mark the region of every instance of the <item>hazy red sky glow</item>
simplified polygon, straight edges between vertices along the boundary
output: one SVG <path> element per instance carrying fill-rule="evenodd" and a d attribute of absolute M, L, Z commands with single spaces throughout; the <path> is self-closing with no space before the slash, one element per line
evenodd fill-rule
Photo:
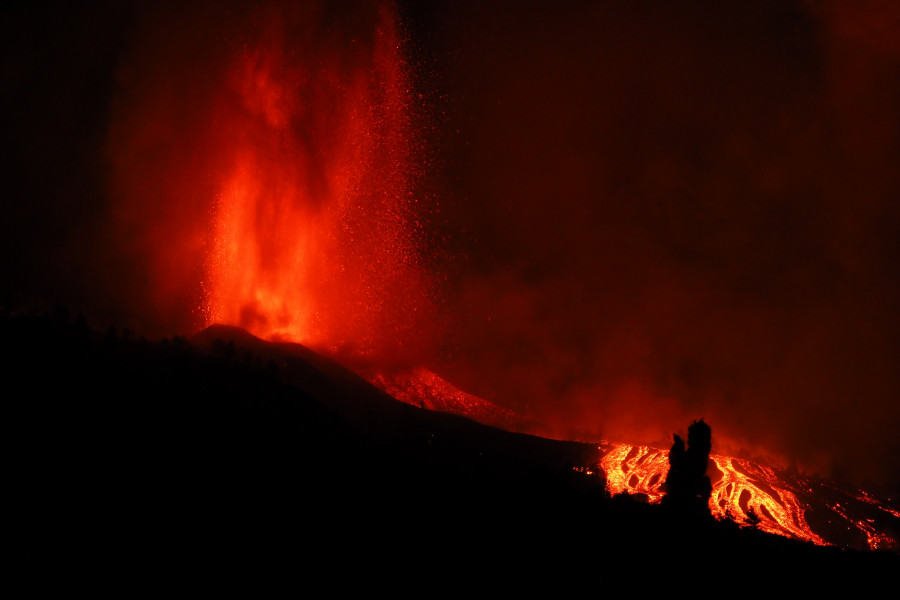
<path fill-rule="evenodd" d="M 403 193 L 402 212 L 380 209 L 378 223 L 404 223 L 392 238 L 404 257 L 380 251 L 364 214 L 348 209 L 364 239 L 348 254 L 347 238 L 330 236 L 315 247 L 335 249 L 351 272 L 377 255 L 378 271 L 321 285 L 322 312 L 341 307 L 320 330 L 341 333 L 333 345 L 352 345 L 359 330 L 380 361 L 418 360 L 463 389 L 537 418 L 559 435 L 605 436 L 663 443 L 697 417 L 712 424 L 715 452 L 770 452 L 805 468 L 896 491 L 900 488 L 900 204 L 900 8 L 890 0 L 855 2 L 802 0 L 496 3 L 443 0 L 399 5 L 398 54 L 378 55 L 378 28 L 385 14 L 369 3 L 97 2 L 0 9 L 4 193 L 2 299 L 8 309 L 64 303 L 99 326 L 114 323 L 156 336 L 189 331 L 203 323 L 211 224 L 234 164 L 281 165 L 287 148 L 304 163 L 278 173 L 312 191 L 347 174 L 340 157 L 352 151 L 392 158 L 346 180 Z M 345 116 L 364 110 L 332 101 L 361 69 L 380 82 L 395 76 L 396 94 L 359 96 L 362 107 L 380 102 L 377 123 L 398 119 L 359 148 L 354 127 L 377 127 Z M 363 316 L 332 291 L 345 282 L 379 293 L 378 317 Z M 270 66 L 253 72 L 291 75 L 243 90 L 234 78 L 249 55 Z M 292 125 L 276 142 L 260 124 L 277 129 L 284 118 Z M 235 150 L 237 131 L 252 149 L 252 156 Z M 272 86 L 291 96 L 253 96 Z M 285 24 L 280 36 L 270 36 L 272 22 Z"/>

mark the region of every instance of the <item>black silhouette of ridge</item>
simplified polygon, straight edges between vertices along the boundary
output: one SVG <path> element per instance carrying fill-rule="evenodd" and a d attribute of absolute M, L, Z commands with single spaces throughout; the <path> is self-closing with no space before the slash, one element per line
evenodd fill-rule
<path fill-rule="evenodd" d="M 606 589 L 643 587 L 632 577 L 650 573 L 661 581 L 699 570 L 709 582 L 749 578 L 754 570 L 807 589 L 851 581 L 857 586 L 894 582 L 900 556 L 817 547 L 708 519 L 691 519 L 621 496 L 609 497 L 602 474 L 590 469 L 599 454 L 597 446 L 513 433 L 398 402 L 354 373 L 300 345 L 267 343 L 237 328 L 212 327 L 189 339 L 178 337 L 152 342 L 113 330 L 102 333 L 58 316 L 3 317 L 5 403 L 11 453 L 9 480 L 16 568 L 37 589 L 65 580 L 75 587 L 121 581 L 135 590 L 185 578 L 222 583 L 230 579 L 214 573 L 249 573 L 264 569 L 305 588 L 314 582 L 345 586 L 429 584 L 432 591 L 458 586 L 502 586 L 505 591 L 532 590 L 540 582 L 557 591 L 581 589 L 585 578 Z"/>

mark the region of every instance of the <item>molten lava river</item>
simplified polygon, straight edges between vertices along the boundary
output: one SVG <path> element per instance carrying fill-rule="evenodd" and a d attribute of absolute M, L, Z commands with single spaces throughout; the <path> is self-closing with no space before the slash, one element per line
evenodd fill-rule
<path fill-rule="evenodd" d="M 842 488 L 824 480 L 803 476 L 795 472 L 771 467 L 752 460 L 712 454 L 708 471 L 713 487 L 710 503 L 710 512 L 718 519 L 730 519 L 743 526 L 755 526 L 764 531 L 821 545 L 835 545 L 860 549 L 900 550 L 897 539 L 900 528 L 900 511 L 860 490 Z M 425 408 L 458 414 L 486 424 L 516 430 L 516 415 L 487 401 L 462 391 L 433 373 L 423 368 L 400 374 L 369 376 L 369 380 L 399 400 Z M 644 498 L 651 503 L 658 503 L 665 494 L 662 488 L 669 469 L 668 450 L 646 446 L 602 441 L 598 446 L 601 456 L 599 465 L 587 465 L 577 468 L 583 471 L 599 468 L 605 473 L 610 494 L 627 493 Z"/>
<path fill-rule="evenodd" d="M 900 520 L 900 511 L 868 495 L 865 491 L 844 489 L 824 481 L 768 466 L 751 460 L 712 454 L 708 471 L 713 487 L 710 503 L 711 513 L 719 519 L 729 518 L 742 525 L 755 525 L 763 531 L 824 545 L 832 544 L 859 548 L 899 550 L 896 533 Z M 604 442 L 599 446 L 603 454 L 600 465 L 607 477 L 608 490 L 614 494 L 624 492 L 645 496 L 650 503 L 659 502 L 665 493 L 662 488 L 668 472 L 668 451 L 646 446 Z M 810 525 L 814 515 L 815 526 Z"/>

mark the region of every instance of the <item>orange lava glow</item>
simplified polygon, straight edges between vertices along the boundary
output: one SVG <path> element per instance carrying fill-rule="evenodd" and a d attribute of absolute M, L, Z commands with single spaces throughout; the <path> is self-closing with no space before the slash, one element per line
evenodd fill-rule
<path fill-rule="evenodd" d="M 824 545 L 831 543 L 813 530 L 807 521 L 806 514 L 810 507 L 810 499 L 822 494 L 811 482 L 797 475 L 789 475 L 750 460 L 712 454 L 709 472 L 713 487 L 710 503 L 711 513 L 719 519 L 729 518 L 742 525 L 750 525 L 755 521 L 758 528 L 767 532 Z M 614 494 L 624 492 L 643 495 L 652 503 L 659 502 L 665 494 L 662 487 L 668 472 L 668 451 L 650 447 L 625 444 L 604 443 L 600 448 L 604 453 L 600 466 L 606 474 L 608 490 Z M 878 530 L 873 519 L 856 519 L 837 503 L 826 505 L 835 515 L 865 534 L 870 549 L 893 548 L 897 544 L 892 537 Z M 896 511 L 860 491 L 852 496 L 853 500 L 871 505 L 888 514 L 897 517 Z"/>
<path fill-rule="evenodd" d="M 513 427 L 513 413 L 486 400 L 465 392 L 454 386 L 434 373 L 424 368 L 417 368 L 409 371 L 390 374 L 378 373 L 367 377 L 372 383 L 396 399 L 426 409 L 457 414 L 479 422 L 509 429 Z"/>
<path fill-rule="evenodd" d="M 751 513 L 759 518 L 758 527 L 765 531 L 809 541 L 821 545 L 826 544 L 825 540 L 812 531 L 805 518 L 805 508 L 793 490 L 771 468 L 746 460 L 715 455 L 711 457 L 722 476 L 714 485 L 710 506 L 714 515 L 721 517 L 731 515 L 738 523 L 747 523 Z"/>
<path fill-rule="evenodd" d="M 900 511 L 860 490 L 847 490 L 818 479 L 807 478 L 797 473 L 779 470 L 752 460 L 713 454 L 708 469 L 712 487 L 709 509 L 717 519 L 729 519 L 743 526 L 754 526 L 763 531 L 820 545 L 841 545 L 898 551 L 898 544 L 894 534 L 900 524 Z M 529 434 L 531 425 L 512 412 L 474 395 L 466 393 L 427 369 L 416 368 L 391 372 L 360 372 L 371 382 L 398 400 L 423 408 L 460 415 L 481 423 Z M 610 494 L 627 493 L 644 497 L 650 503 L 659 503 L 665 495 L 664 484 L 669 470 L 668 451 L 650 446 L 604 442 L 599 447 L 601 458 L 599 463 L 574 467 L 577 472 L 592 473 L 599 468 L 605 475 Z M 817 528 L 811 527 L 809 515 L 817 512 Z"/>
<path fill-rule="evenodd" d="M 655 503 L 660 501 L 664 494 L 660 487 L 664 481 L 669 468 L 667 452 L 644 446 L 631 446 L 623 444 L 615 444 L 609 452 L 604 455 L 600 465 L 601 469 L 606 473 L 608 490 L 614 494 L 623 492 L 646 495 L 649 501 Z"/>
<path fill-rule="evenodd" d="M 393 9 L 383 8 L 370 41 L 329 39 L 319 31 L 303 44 L 290 37 L 280 19 L 273 19 L 262 35 L 236 58 L 230 72 L 228 99 L 213 117 L 226 132 L 229 145 L 222 151 L 224 167 L 217 185 L 218 197 L 212 213 L 212 239 L 204 282 L 206 322 L 238 325 L 265 339 L 285 339 L 332 350 L 349 348 L 364 353 L 386 339 L 395 340 L 414 325 L 415 303 L 424 296 L 417 264 L 417 224 L 412 214 L 414 172 L 408 80 Z"/>
<path fill-rule="evenodd" d="M 827 543 L 808 526 L 804 514 L 805 508 L 795 493 L 771 468 L 746 460 L 711 454 L 710 477 L 713 482 L 710 510 L 718 518 L 730 518 L 741 524 L 748 524 L 754 514 L 759 519 L 758 527 L 765 531 L 808 541 L 821 545 Z M 625 492 L 646 495 L 650 502 L 659 502 L 665 494 L 662 488 L 669 470 L 668 451 L 642 446 L 612 444 L 611 450 L 602 458 L 601 467 L 607 474 L 607 485 L 611 493 Z"/>

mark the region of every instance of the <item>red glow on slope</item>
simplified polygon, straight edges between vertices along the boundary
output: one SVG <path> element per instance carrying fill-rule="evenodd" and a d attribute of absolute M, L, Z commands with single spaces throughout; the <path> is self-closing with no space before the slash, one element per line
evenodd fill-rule
<path fill-rule="evenodd" d="M 416 225 L 411 213 L 413 165 L 407 79 L 393 12 L 382 9 L 370 43 L 342 40 L 299 44 L 289 38 L 280 20 L 273 19 L 262 37 L 242 51 L 230 72 L 229 102 L 220 106 L 217 117 L 232 144 L 225 152 L 225 171 L 218 184 L 218 201 L 213 212 L 212 251 L 206 270 L 205 286 L 207 322 L 238 325 L 265 339 L 287 339 L 330 349 L 351 347 L 365 353 L 386 339 L 397 340 L 412 327 L 417 306 L 426 296 L 417 266 Z"/>
<path fill-rule="evenodd" d="M 383 372 L 369 375 L 368 379 L 375 385 L 396 399 L 425 409 L 461 415 L 481 423 L 508 429 L 515 429 L 515 415 L 510 411 L 474 395 L 465 392 L 454 386 L 434 373 L 423 368 L 417 368 L 409 371 L 389 374 Z"/>
<path fill-rule="evenodd" d="M 763 531 L 822 545 L 850 545 L 872 549 L 897 549 L 897 541 L 892 534 L 900 523 L 900 512 L 860 490 L 852 491 L 836 488 L 825 482 L 774 468 L 753 460 L 713 454 L 708 469 L 713 488 L 709 506 L 712 515 L 719 519 L 730 519 L 743 526 L 754 526 Z M 460 415 L 481 423 L 527 433 L 531 426 L 512 412 L 457 388 L 437 375 L 423 368 L 408 371 L 367 374 L 368 379 L 398 400 L 427 409 Z M 626 493 L 643 496 L 651 503 L 659 503 L 665 494 L 664 485 L 669 469 L 668 451 L 650 446 L 603 442 L 599 449 L 602 455 L 600 463 L 575 467 L 582 472 L 604 471 L 610 494 Z M 810 512 L 817 513 L 815 529 L 811 524 Z"/>

